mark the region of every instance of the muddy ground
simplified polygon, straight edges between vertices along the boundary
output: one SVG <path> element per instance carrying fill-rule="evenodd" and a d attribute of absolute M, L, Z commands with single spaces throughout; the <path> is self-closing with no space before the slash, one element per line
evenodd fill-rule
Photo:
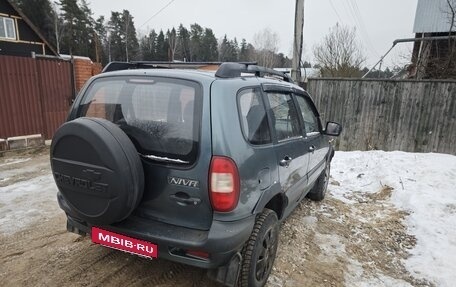
<path fill-rule="evenodd" d="M 92 244 L 89 237 L 81 237 L 66 231 L 64 213 L 58 208 L 55 198 L 55 186 L 48 190 L 34 190 L 34 186 L 29 186 L 30 193 L 8 200 L 1 201 L 3 195 L 15 191 L 10 187 L 39 183 L 46 180 L 48 186 L 52 186 L 47 148 L 39 151 L 7 154 L 0 157 L 0 221 L 3 225 L 0 229 L 0 285 L 5 286 L 218 286 L 207 279 L 204 270 L 162 260 L 150 260 Z M 407 233 L 404 221 L 407 214 L 394 208 L 388 201 L 393 189 L 385 186 L 375 194 L 359 192 L 350 193 L 354 204 L 347 204 L 331 196 L 331 187 L 340 184 L 331 179 L 328 196 L 323 202 L 317 203 L 305 200 L 281 226 L 280 243 L 275 266 L 266 286 L 433 286 L 430 282 L 414 279 L 403 266 L 403 261 L 416 243 L 415 238 Z M 35 210 L 28 215 L 30 209 Z"/>

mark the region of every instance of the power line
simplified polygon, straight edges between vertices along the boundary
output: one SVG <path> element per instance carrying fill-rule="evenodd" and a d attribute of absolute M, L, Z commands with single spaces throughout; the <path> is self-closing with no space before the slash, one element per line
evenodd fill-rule
<path fill-rule="evenodd" d="M 369 35 L 369 34 L 366 29 L 366 25 L 365 24 L 361 13 L 357 4 L 356 0 L 350 0 L 352 1 L 348 2 L 352 4 L 355 15 L 357 15 L 359 23 L 361 24 L 361 29 L 367 39 L 367 41 L 373 51 L 378 55 L 380 55 L 373 44 Z"/>
<path fill-rule="evenodd" d="M 335 8 L 334 4 L 333 4 L 332 0 L 329 0 L 330 4 L 336 15 L 341 23 L 342 25 L 343 23 L 342 19 Z"/>
<path fill-rule="evenodd" d="M 345 1 L 342 1 L 343 5 L 345 9 L 352 18 L 353 18 L 355 26 L 360 33 L 360 34 L 367 46 L 369 46 L 369 49 L 373 51 L 373 53 L 379 55 L 371 41 L 369 35 L 365 29 L 364 25 L 365 26 L 360 14 L 358 8 L 358 12 L 354 6 L 352 0 L 348 1 L 348 5 Z"/>
<path fill-rule="evenodd" d="M 159 14 L 174 2 L 176 0 L 172 0 L 170 1 L 163 7 L 157 12 L 153 15 L 145 22 L 140 26 L 137 28 L 141 28 L 142 27 L 155 17 Z"/>

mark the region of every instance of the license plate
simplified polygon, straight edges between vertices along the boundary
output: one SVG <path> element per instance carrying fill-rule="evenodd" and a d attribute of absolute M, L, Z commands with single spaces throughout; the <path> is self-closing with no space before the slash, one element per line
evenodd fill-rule
<path fill-rule="evenodd" d="M 92 227 L 92 232 L 91 236 L 92 242 L 98 244 L 111 248 L 142 256 L 150 258 L 157 258 L 158 254 L 158 246 L 154 244 L 119 234 L 95 227 Z"/>

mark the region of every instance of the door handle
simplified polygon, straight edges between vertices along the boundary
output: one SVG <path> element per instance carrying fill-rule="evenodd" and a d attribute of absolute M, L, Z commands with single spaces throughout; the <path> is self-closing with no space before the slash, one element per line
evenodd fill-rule
<path fill-rule="evenodd" d="M 281 161 L 280 159 L 279 165 L 285 167 L 289 167 L 290 163 L 292 160 L 293 159 L 289 156 L 285 156 Z"/>
<path fill-rule="evenodd" d="M 312 154 L 315 150 L 315 145 L 314 147 L 313 145 L 309 147 L 309 152 L 312 152 Z"/>

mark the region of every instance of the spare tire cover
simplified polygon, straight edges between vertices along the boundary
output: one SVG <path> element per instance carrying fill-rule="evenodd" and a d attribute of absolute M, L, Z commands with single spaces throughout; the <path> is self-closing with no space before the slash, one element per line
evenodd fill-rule
<path fill-rule="evenodd" d="M 106 120 L 97 118 L 79 118 L 64 124 L 58 129 L 53 138 L 51 148 L 51 165 L 54 178 L 59 190 L 75 215 L 81 219 L 92 224 L 104 225 L 120 221 L 128 217 L 138 205 L 142 197 L 144 186 L 144 174 L 142 164 L 138 154 L 133 144 L 125 133 L 116 125 Z"/>

